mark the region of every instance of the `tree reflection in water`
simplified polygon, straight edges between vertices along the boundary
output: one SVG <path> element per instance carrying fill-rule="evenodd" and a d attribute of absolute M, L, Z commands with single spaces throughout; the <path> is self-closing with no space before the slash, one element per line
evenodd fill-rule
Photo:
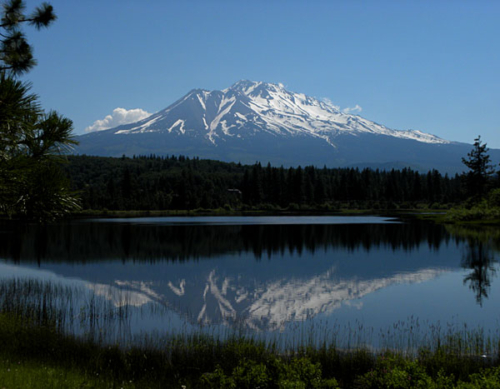
<path fill-rule="evenodd" d="M 493 257 L 500 251 L 500 230 L 495 227 L 452 225 L 444 226 L 421 222 L 377 224 L 227 224 L 211 225 L 198 218 L 198 224 L 186 217 L 186 223 L 168 222 L 169 218 L 152 218 L 148 223 L 118 222 L 87 220 L 75 220 L 39 226 L 31 224 L 0 221 L 0 260 L 22 264 L 35 263 L 40 267 L 55 263 L 77 265 L 120 262 L 124 265 L 144 263 L 152 265 L 168 262 L 206 262 L 204 269 L 213 266 L 207 260 L 217 260 L 225 255 L 236 256 L 247 254 L 259 261 L 266 259 L 278 269 L 280 259 L 286 256 L 288 262 L 280 276 L 293 278 L 314 277 L 329 271 L 335 263 L 335 276 L 339 279 L 371 280 L 392 277 L 396 274 L 416 273 L 428 269 L 455 269 L 459 267 L 456 254 L 448 254 L 447 246 L 463 245 L 464 252 L 460 265 L 469 271 L 462 281 L 473 293 L 478 304 L 482 306 L 484 299 L 488 298 L 497 264 Z M 425 253 L 426 248 L 436 253 L 441 252 L 440 256 L 417 255 L 419 251 Z M 330 253 L 331 260 L 319 260 L 325 257 L 324 253 Z M 334 263 L 335 257 L 344 259 Z M 262 278 L 268 277 L 268 273 L 263 272 Z M 202 263 L 194 268 L 200 271 Z M 153 265 L 150 272 L 156 275 Z M 344 253 L 357 254 L 346 257 Z M 178 277 L 186 278 L 187 274 Z"/>
<path fill-rule="evenodd" d="M 285 253 L 312 254 L 319 250 L 344 249 L 350 251 L 374 251 L 384 248 L 407 252 L 418 250 L 422 244 L 437 250 L 451 238 L 442 227 L 426 223 L 376 224 L 276 224 L 262 225 L 240 224 L 217 225 L 186 223 L 169 224 L 161 223 L 137 223 L 75 220 L 41 226 L 0 222 L 0 258 L 17 262 L 35 262 L 39 264 L 50 262 L 81 263 L 92 263 L 108 260 L 155 262 L 202 260 L 232 253 L 252 253 L 256 260 L 284 255 Z"/>
<path fill-rule="evenodd" d="M 489 245 L 487 245 L 478 239 L 469 239 L 469 243 L 466 247 L 466 252 L 462 259 L 462 268 L 473 270 L 465 276 L 463 281 L 464 285 L 469 284 L 469 288 L 474 292 L 477 303 L 482 307 L 483 299 L 488 298 L 488 294 L 491 286 L 491 280 L 496 274 L 495 263 L 497 262 L 494 257 Z"/>

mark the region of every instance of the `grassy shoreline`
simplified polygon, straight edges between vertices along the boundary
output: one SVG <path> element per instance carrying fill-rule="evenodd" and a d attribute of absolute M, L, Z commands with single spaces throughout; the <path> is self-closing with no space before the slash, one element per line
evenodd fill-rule
<path fill-rule="evenodd" d="M 404 220 L 416 220 L 449 225 L 455 224 L 457 225 L 496 226 L 500 225 L 500 210 L 496 208 L 492 210 L 482 210 L 461 208 L 443 209 L 420 209 L 379 210 L 369 209 L 345 209 L 334 211 L 308 210 L 293 211 L 287 210 L 276 211 L 262 210 L 243 211 L 233 210 L 185 210 L 163 211 L 85 211 L 72 215 L 72 218 L 125 218 L 148 217 L 190 217 L 213 216 L 329 216 L 379 216 L 393 218 L 400 218 Z"/>
<path fill-rule="evenodd" d="M 356 341 L 364 333 L 345 333 L 331 337 L 328 329 L 315 328 L 290 342 L 284 342 L 281 337 L 261 339 L 251 334 L 234 329 L 225 334 L 201 331 L 157 334 L 140 334 L 133 338 L 121 337 L 106 340 L 107 329 L 126 326 L 130 317 L 127 311 L 110 310 L 111 306 L 90 295 L 81 308 L 72 305 L 72 292 L 68 287 L 37 281 L 12 280 L 2 283 L 0 306 L 0 387 L 13 388 L 83 388 L 87 387 L 112 388 L 281 388 L 478 388 L 500 383 L 500 334 L 465 328 L 429 325 L 432 333 L 422 339 L 420 331 L 428 331 L 415 321 L 383 333 L 389 342 L 383 342 L 379 349 L 368 348 L 366 341 Z M 74 327 L 87 329 L 79 335 L 72 335 Z"/>
<path fill-rule="evenodd" d="M 101 388 L 161 388 L 338 388 L 461 388 L 498 387 L 500 375 L 499 359 L 457 355 L 444 340 L 435 350 L 421 349 L 416 357 L 403 356 L 393 351 L 384 351 L 374 354 L 364 349 L 345 352 L 330 344 L 315 348 L 306 344 L 285 352 L 278 350 L 272 345 L 246 337 L 233 337 L 223 340 L 203 335 L 195 335 L 172 337 L 169 342 L 155 347 L 107 345 L 94 341 L 61 334 L 51 323 L 35 324 L 12 314 L 2 313 L 0 317 L 0 383 L 2 387 L 33 388 L 53 387 L 76 388 L 94 387 Z"/>
<path fill-rule="evenodd" d="M 370 216 L 397 217 L 406 220 L 416 220 L 427 221 L 442 224 L 500 225 L 500 207 L 491 207 L 481 204 L 469 207 L 462 206 L 456 207 L 430 207 L 423 206 L 415 208 L 381 209 L 354 209 L 350 208 L 332 209 L 314 208 L 310 207 L 286 209 L 255 208 L 249 209 L 228 209 L 224 208 L 212 209 L 177 210 L 84 210 L 68 215 L 65 219 L 100 218 L 127 218 L 150 217 L 190 217 L 213 216 L 332 216 Z M 13 220 L 4 215 L 0 215 L 0 220 Z"/>

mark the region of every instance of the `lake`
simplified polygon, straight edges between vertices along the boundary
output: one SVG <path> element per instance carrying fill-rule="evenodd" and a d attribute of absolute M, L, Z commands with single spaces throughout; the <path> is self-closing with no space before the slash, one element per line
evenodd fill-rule
<path fill-rule="evenodd" d="M 308 341 L 319 343 L 328 338 L 347 347 L 412 347 L 452 332 L 476 331 L 498 338 L 500 311 L 500 283 L 496 279 L 500 244 L 496 229 L 452 227 L 373 216 L 316 217 L 180 217 L 73 220 L 45 226 L 0 223 L 0 281 L 5 305 L 15 296 L 16 304 L 50 304 L 50 299 L 64 311 L 67 317 L 64 322 L 70 332 L 85 333 L 98 330 L 112 341 L 130 341 L 143 334 L 187 333 L 202 331 L 223 336 L 236 331 L 258 337 L 277 338 L 288 345 Z"/>

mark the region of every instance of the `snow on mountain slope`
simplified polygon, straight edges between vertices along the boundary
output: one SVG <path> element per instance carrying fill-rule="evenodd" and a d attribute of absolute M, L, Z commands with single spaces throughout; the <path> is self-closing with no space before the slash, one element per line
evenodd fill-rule
<path fill-rule="evenodd" d="M 107 284 L 88 284 L 90 289 L 111 301 L 116 306 L 132 305 L 139 306 L 153 301 L 176 310 L 182 315 L 186 315 L 192 323 L 215 324 L 224 324 L 238 323 L 254 330 L 272 331 L 282 329 L 287 323 L 307 320 L 323 313 L 330 314 L 343 306 L 353 303 L 362 303 L 362 298 L 378 291 L 394 285 L 425 282 L 447 272 L 447 269 L 424 268 L 411 272 L 399 273 L 371 279 L 347 278 L 339 278 L 334 268 L 312 277 L 294 278 L 279 277 L 262 283 L 255 280 L 246 281 L 240 277 L 223 276 L 214 269 L 195 280 L 169 280 L 165 282 L 122 281 L 118 280 L 111 281 Z"/>
<path fill-rule="evenodd" d="M 194 90 L 167 108 L 141 121 L 110 130 L 117 134 L 131 134 L 151 132 L 166 132 L 205 138 L 215 145 L 228 138 L 235 137 L 244 139 L 257 133 L 261 132 L 277 136 L 306 136 L 321 139 L 335 148 L 335 138 L 339 135 L 354 135 L 365 134 L 383 135 L 433 144 L 447 144 L 452 143 L 436 136 L 417 131 L 401 131 L 393 130 L 358 116 L 342 112 L 332 104 L 302 94 L 287 91 L 282 84 L 275 84 L 242 80 L 221 91 Z"/>
<path fill-rule="evenodd" d="M 110 129 L 86 134 L 78 137 L 79 145 L 74 149 L 75 154 L 121 157 L 136 155 L 180 155 L 247 164 L 260 163 L 287 167 L 294 166 L 347 167 L 360 166 L 385 169 L 408 167 L 423 172 L 434 169 L 451 174 L 462 173 L 464 169 L 461 159 L 470 151 L 470 145 L 450 141 L 419 131 L 408 130 L 404 131 L 394 130 L 354 114 L 346 113 L 328 101 L 322 101 L 304 94 L 287 91 L 282 84 L 247 81 L 239 81 L 227 89 L 211 91 L 195 89 L 168 107 L 142 120 Z M 493 161 L 500 161 L 500 150 L 489 150 Z"/>

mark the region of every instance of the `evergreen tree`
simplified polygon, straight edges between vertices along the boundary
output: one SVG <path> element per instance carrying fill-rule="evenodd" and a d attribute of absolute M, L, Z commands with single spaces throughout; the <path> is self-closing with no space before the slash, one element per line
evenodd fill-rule
<path fill-rule="evenodd" d="M 35 64 L 30 47 L 20 29 L 21 24 L 27 23 L 39 28 L 47 26 L 55 19 L 51 6 L 45 3 L 30 16 L 24 16 L 24 2 L 20 0 L 11 0 L 4 3 L 1 11 L 0 38 L 0 211 L 12 215 L 18 215 L 42 221 L 50 220 L 61 216 L 78 208 L 78 204 L 60 167 L 61 155 L 76 142 L 71 138 L 72 122 L 54 112 L 45 113 L 41 108 L 35 95 L 30 92 L 30 84 L 18 81 L 14 77 L 31 69 Z"/>
<path fill-rule="evenodd" d="M 39 220 L 49 220 L 69 212 L 77 208 L 77 204 L 74 195 L 69 189 L 69 185 L 60 168 L 60 158 L 66 147 L 70 146 L 75 143 L 71 137 L 72 125 L 71 121 L 53 112 L 47 114 L 38 106 L 36 96 L 29 93 L 30 86 L 3 74 L 0 79 L 0 210 L 10 215 L 15 214 Z"/>
<path fill-rule="evenodd" d="M 251 177 L 251 201 L 252 205 L 256 205 L 262 203 L 264 195 L 262 167 L 260 163 L 256 163 L 252 168 Z"/>
<path fill-rule="evenodd" d="M 482 144 L 480 135 L 475 140 L 472 151 L 467 154 L 468 158 L 462 158 L 462 162 L 471 170 L 466 174 L 465 181 L 467 194 L 477 199 L 484 197 L 488 189 L 489 179 L 495 172 L 488 153 L 489 150 L 486 143 Z"/>
<path fill-rule="evenodd" d="M 33 11 L 30 15 L 25 15 L 25 5 L 23 0 L 9 0 L 2 4 L 0 31 L 0 73 L 10 73 L 10 75 L 19 75 L 28 71 L 37 64 L 32 53 L 32 48 L 28 43 L 24 34 L 21 30 L 22 24 L 28 24 L 38 29 L 47 27 L 57 19 L 50 4 L 44 3 Z"/>
<path fill-rule="evenodd" d="M 451 177 L 443 176 L 436 170 L 424 174 L 408 169 L 389 171 L 343 168 L 330 169 L 326 168 L 319 170 L 310 166 L 299 168 L 270 167 L 263 168 L 259 164 L 248 166 L 205 160 L 196 160 L 197 170 L 192 169 L 193 160 L 169 158 L 152 162 L 149 157 L 124 158 L 68 156 L 70 163 L 64 166 L 70 175 L 75 189 L 81 191 L 85 208 L 114 210 L 123 209 L 148 210 L 209 208 L 214 209 L 228 204 L 235 208 L 254 206 L 262 204 L 285 208 L 291 205 L 294 209 L 299 203 L 312 207 L 324 205 L 334 208 L 346 206 L 353 207 L 373 207 L 401 205 L 410 202 L 417 204 L 438 202 L 455 203 L 464 200 L 461 188 L 462 177 L 458 175 Z M 390 199 L 384 196 L 390 191 Z"/>

